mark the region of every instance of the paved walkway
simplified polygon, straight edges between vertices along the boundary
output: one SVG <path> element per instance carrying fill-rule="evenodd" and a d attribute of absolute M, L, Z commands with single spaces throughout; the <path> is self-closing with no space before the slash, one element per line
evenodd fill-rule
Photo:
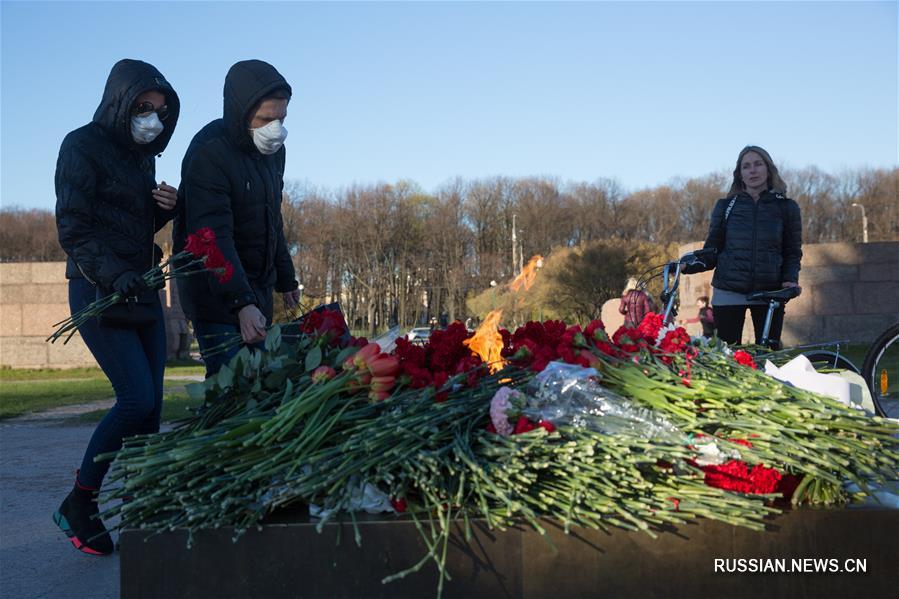
<path fill-rule="evenodd" d="M 9 422 L 0 423 L 0 596 L 20 599 L 82 597 L 88 599 L 114 599 L 119 597 L 119 556 L 93 557 L 75 550 L 65 536 L 52 521 L 52 515 L 73 484 L 74 474 L 95 425 L 69 426 L 47 422 Z"/>
<path fill-rule="evenodd" d="M 89 556 L 74 549 L 66 537 L 52 521 L 52 515 L 73 485 L 74 474 L 96 424 L 72 424 L 72 418 L 80 414 L 111 407 L 115 400 L 111 398 L 95 402 L 61 407 L 0 422 L 0 597 L 22 599 L 81 597 L 88 599 L 117 599 L 119 595 L 119 559 L 117 554 L 106 557 Z M 203 380 L 201 375 L 166 376 L 167 381 L 189 382 Z"/>

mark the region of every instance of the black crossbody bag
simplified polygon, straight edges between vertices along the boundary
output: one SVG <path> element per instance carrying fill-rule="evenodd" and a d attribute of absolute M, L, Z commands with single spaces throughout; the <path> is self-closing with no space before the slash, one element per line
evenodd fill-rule
<path fill-rule="evenodd" d="M 149 327 L 157 322 L 157 313 L 155 305 L 158 300 L 158 291 L 154 289 L 145 289 L 132 296 L 123 298 L 104 310 L 98 317 L 98 323 L 102 326 L 117 328 L 134 329 Z M 102 299 L 113 293 L 113 290 L 105 289 L 97 284 L 97 300 Z M 151 247 L 151 262 L 150 267 L 152 270 L 156 252 Z M 155 230 L 155 219 L 154 217 L 153 229 Z"/>
<path fill-rule="evenodd" d="M 146 289 L 133 296 L 121 299 L 104 310 L 98 317 L 98 321 L 101 326 L 132 329 L 148 327 L 156 323 L 157 315 L 155 304 L 158 300 L 158 292 L 154 289 Z M 97 292 L 97 300 L 107 297 L 110 293 L 104 293 L 98 285 Z"/>

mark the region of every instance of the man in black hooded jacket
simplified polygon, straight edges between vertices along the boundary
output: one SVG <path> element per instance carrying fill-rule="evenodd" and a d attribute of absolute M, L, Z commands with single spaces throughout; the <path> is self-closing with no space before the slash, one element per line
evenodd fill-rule
<path fill-rule="evenodd" d="M 283 126 L 291 93 L 290 85 L 272 65 L 258 60 L 246 60 L 232 66 L 225 79 L 223 118 L 212 121 L 194 136 L 183 160 L 178 212 L 173 232 L 175 252 L 183 250 L 188 234 L 205 227 L 211 228 L 224 257 L 233 267 L 233 276 L 222 284 L 211 274 L 188 278 L 178 282 L 183 308 L 192 322 L 202 353 L 238 332 L 245 344 L 257 344 L 264 339 L 266 326 L 271 323 L 273 312 L 273 290 L 282 293 L 288 309 L 297 305 L 299 294 L 294 268 L 285 240 L 280 205 L 282 197 L 286 130 Z M 232 351 L 204 356 L 208 376 L 218 371 L 237 351 L 236 346 Z"/>
<path fill-rule="evenodd" d="M 164 319 L 157 292 L 147 289 L 141 275 L 160 262 L 161 251 L 154 243 L 154 234 L 173 217 L 177 191 L 163 182 L 156 184 L 155 156 L 164 150 L 173 135 L 180 111 L 179 98 L 170 84 L 156 68 L 142 61 L 126 59 L 116 63 L 111 70 L 100 103 L 91 122 L 69 133 L 61 144 L 55 175 L 57 225 L 60 244 L 68 256 L 66 274 L 69 281 L 69 303 L 73 315 L 94 301 L 99 293 L 104 296 L 114 291 L 125 297 L 145 296 L 153 322 L 122 328 L 111 326 L 93 318 L 78 326 L 79 334 L 116 390 L 116 402 L 96 428 L 88 444 L 73 488 L 52 517 L 78 550 L 100 556 L 113 552 L 112 540 L 98 517 L 97 494 L 111 462 L 94 462 L 97 455 L 119 450 L 125 437 L 159 431 L 166 352 Z"/>

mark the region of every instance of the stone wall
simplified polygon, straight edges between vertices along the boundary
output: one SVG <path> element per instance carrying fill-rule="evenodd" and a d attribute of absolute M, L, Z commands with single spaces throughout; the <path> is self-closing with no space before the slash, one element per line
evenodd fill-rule
<path fill-rule="evenodd" d="M 54 330 L 54 324 L 69 317 L 68 292 L 64 262 L 40 263 L 0 263 L 0 366 L 18 368 L 67 368 L 96 365 L 95 360 L 77 333 L 66 345 L 60 340 L 51 344 L 45 340 Z M 170 281 L 169 287 L 160 291 L 166 317 L 167 340 L 170 358 L 179 349 L 182 333 L 188 333 L 189 329 L 180 308 L 176 291 Z"/>
<path fill-rule="evenodd" d="M 836 243 L 804 245 L 799 282 L 803 289 L 802 295 L 787 304 L 783 337 L 784 345 L 843 340 L 858 342 L 870 342 L 891 324 L 899 321 L 899 242 L 878 242 L 869 244 Z M 678 317 L 695 317 L 695 300 L 702 295 L 711 296 L 711 272 L 682 277 L 680 291 L 681 312 Z M 748 314 L 743 336 L 744 341 L 752 340 L 752 326 Z M 700 248 L 702 243 L 693 243 L 680 247 L 681 254 Z M 702 330 L 697 323 L 688 326 L 688 331 L 694 334 Z"/>

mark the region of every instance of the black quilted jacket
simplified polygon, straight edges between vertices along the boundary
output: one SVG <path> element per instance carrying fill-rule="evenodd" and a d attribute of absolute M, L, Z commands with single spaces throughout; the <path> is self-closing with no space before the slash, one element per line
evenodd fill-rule
<path fill-rule="evenodd" d="M 221 323 L 238 323 L 237 309 L 253 303 L 271 320 L 273 309 L 272 291 L 286 292 L 297 288 L 294 267 L 285 242 L 280 204 L 282 196 L 285 148 L 272 155 L 262 155 L 253 143 L 248 127 L 250 113 L 260 100 L 278 90 L 290 91 L 290 86 L 275 68 L 262 61 L 250 60 L 237 63 L 230 70 L 225 81 L 223 118 L 212 121 L 195 135 L 183 159 L 178 212 L 175 218 L 173 237 L 175 252 L 183 248 L 188 234 L 204 227 L 212 228 L 225 258 L 234 266 L 234 274 L 230 281 L 222 284 L 213 275 L 197 276 L 177 281 L 184 312 L 191 318 Z"/>
<path fill-rule="evenodd" d="M 746 192 L 737 195 L 728 215 L 728 209 L 734 197 L 720 199 L 715 205 L 707 238 L 704 247 L 717 249 L 717 256 L 708 264 L 708 268 L 715 268 L 712 284 L 716 288 L 742 293 L 780 289 L 783 282 L 798 282 L 802 249 L 802 226 L 799 206 L 795 201 L 773 191 L 766 191 L 757 202 Z"/>
<path fill-rule="evenodd" d="M 56 219 L 60 244 L 68 255 L 66 278 L 84 277 L 107 288 L 122 272 L 133 271 L 142 274 L 158 263 L 161 253 L 153 242 L 154 234 L 173 218 L 174 212 L 160 209 L 151 195 L 155 186 L 155 155 L 164 150 L 174 131 L 180 108 L 177 94 L 156 68 L 141 61 L 124 59 L 114 65 L 108 78 L 101 102 L 90 123 L 70 132 L 62 142 L 56 167 L 55 184 L 57 198 Z M 165 95 L 169 111 L 163 130 L 153 142 L 143 145 L 134 142 L 130 130 L 131 108 L 137 95 L 154 88 Z"/>

